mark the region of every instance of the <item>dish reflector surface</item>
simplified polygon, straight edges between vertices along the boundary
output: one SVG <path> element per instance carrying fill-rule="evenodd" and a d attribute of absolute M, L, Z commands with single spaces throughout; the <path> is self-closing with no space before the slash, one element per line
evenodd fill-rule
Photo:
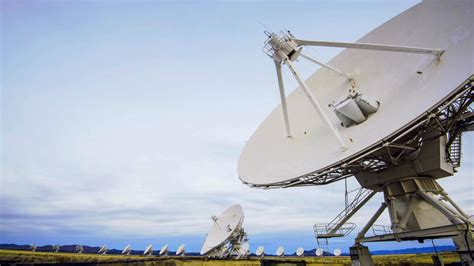
<path fill-rule="evenodd" d="M 161 249 L 159 253 L 159 255 L 163 255 L 167 253 L 168 253 L 168 244 L 165 244 Z"/>
<path fill-rule="evenodd" d="M 184 254 L 185 250 L 185 245 L 183 244 L 179 246 L 176 252 L 176 255 L 180 255 Z"/>
<path fill-rule="evenodd" d="M 203 255 L 207 254 L 215 248 L 220 246 L 230 238 L 235 232 L 241 228 L 243 221 L 244 217 L 242 207 L 237 204 L 230 207 L 217 217 L 208 233 L 204 243 L 201 250 L 200 254 Z"/>
<path fill-rule="evenodd" d="M 301 247 L 296 250 L 296 255 L 298 256 L 302 256 L 304 253 L 304 249 Z"/>
<path fill-rule="evenodd" d="M 123 250 L 121 254 L 124 254 L 130 251 L 131 249 L 131 245 L 130 244 L 126 246 Z"/>
<path fill-rule="evenodd" d="M 105 245 L 103 245 L 99 250 L 98 252 L 99 254 L 104 253 L 107 251 L 107 246 Z"/>
<path fill-rule="evenodd" d="M 259 246 L 256 251 L 256 255 L 259 256 L 265 255 L 264 254 L 264 246 Z"/>
<path fill-rule="evenodd" d="M 75 249 L 77 253 L 78 252 L 82 252 L 84 250 L 82 245 L 76 245 Z"/>
<path fill-rule="evenodd" d="M 342 253 L 340 249 L 335 249 L 333 253 L 335 256 L 340 256 L 341 254 Z"/>
<path fill-rule="evenodd" d="M 276 253 L 277 256 L 283 256 L 284 254 L 284 247 L 281 246 L 277 248 Z"/>
<path fill-rule="evenodd" d="M 322 256 L 324 253 L 323 249 L 319 248 L 315 251 L 316 256 Z"/>
<path fill-rule="evenodd" d="M 150 255 L 148 254 L 152 253 L 152 245 L 150 245 L 152 244 L 148 245 L 143 254 L 146 255 Z"/>
<path fill-rule="evenodd" d="M 322 68 L 309 77 L 306 81 L 313 94 L 324 107 L 324 111 L 343 136 L 347 149 L 343 150 L 334 136 L 306 99 L 302 91 L 298 88 L 287 97 L 288 114 L 293 138 L 286 137 L 281 104 L 266 118 L 249 140 L 242 153 L 238 165 L 238 173 L 241 180 L 245 183 L 258 186 L 275 185 L 283 185 L 304 177 L 314 172 L 336 167 L 410 125 L 420 116 L 453 93 L 455 89 L 473 73 L 472 52 L 474 48 L 473 33 L 473 20 L 474 6 L 471 1 L 424 1 L 395 17 L 361 38 L 356 42 L 419 47 L 441 48 L 446 50 L 438 62 L 435 56 L 396 52 L 377 51 L 354 49 L 345 49 L 327 64 L 353 76 L 357 85 L 356 90 L 369 98 L 380 102 L 379 110 L 362 123 L 347 128 L 340 125 L 340 121 L 328 104 L 346 97 L 351 86 L 349 81 Z"/>

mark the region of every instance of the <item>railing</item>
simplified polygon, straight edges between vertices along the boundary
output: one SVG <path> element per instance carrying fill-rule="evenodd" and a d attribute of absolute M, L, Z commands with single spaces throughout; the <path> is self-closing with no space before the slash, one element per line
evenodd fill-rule
<path fill-rule="evenodd" d="M 352 223 L 346 223 L 338 228 L 337 230 L 333 230 L 336 225 L 337 224 L 333 224 L 329 223 L 331 224 L 315 224 L 313 227 L 316 238 L 324 238 L 341 237 L 346 236 L 352 232 L 356 227 L 356 224 Z M 336 231 L 334 232 L 331 231 Z"/>
<path fill-rule="evenodd" d="M 394 233 L 393 232 L 391 228 L 391 226 L 385 225 L 373 225 L 372 227 L 372 231 L 375 237 L 376 236 L 390 234 Z"/>

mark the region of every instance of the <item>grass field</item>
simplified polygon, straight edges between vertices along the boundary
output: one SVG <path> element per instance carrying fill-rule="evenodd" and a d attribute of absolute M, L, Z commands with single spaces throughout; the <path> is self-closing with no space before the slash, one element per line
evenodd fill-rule
<path fill-rule="evenodd" d="M 14 264 L 59 263 L 59 264 L 70 263 L 74 263 L 110 265 L 149 265 L 172 266 L 261 266 L 261 258 L 253 258 L 237 260 L 209 260 L 198 257 L 153 257 L 114 255 L 81 254 L 69 253 L 38 252 L 11 250 L 0 250 L 0 265 Z M 306 257 L 302 258 L 294 257 L 285 257 L 281 258 L 271 257 L 265 257 L 264 260 L 272 260 L 279 261 L 278 266 L 295 265 L 296 262 L 304 262 L 307 266 L 330 265 L 351 265 L 350 257 L 342 256 L 340 257 Z M 384 255 L 372 256 L 376 265 L 434 265 L 430 254 L 411 254 L 409 255 Z M 442 259 L 445 264 L 460 262 L 456 253 L 441 253 Z"/>

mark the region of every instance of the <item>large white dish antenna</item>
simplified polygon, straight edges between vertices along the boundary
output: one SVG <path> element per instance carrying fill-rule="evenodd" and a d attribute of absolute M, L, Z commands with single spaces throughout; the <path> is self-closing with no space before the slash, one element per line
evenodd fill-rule
<path fill-rule="evenodd" d="M 310 184 L 316 185 L 325 184 L 339 180 L 344 176 L 325 174 L 332 169 L 342 168 L 353 160 L 383 146 L 385 140 L 406 131 L 428 112 L 439 105 L 450 96 L 455 94 L 457 89 L 474 71 L 472 60 L 473 38 L 472 1 L 424 1 L 393 18 L 361 38 L 357 43 L 369 43 L 404 46 L 438 48 L 446 50 L 439 60 L 434 55 L 355 49 L 346 49 L 330 61 L 328 65 L 351 75 L 356 84 L 356 90 L 369 98 L 380 102 L 380 108 L 365 121 L 357 125 L 346 127 L 340 126 L 341 122 L 328 105 L 347 96 L 351 83 L 326 68 L 321 68 L 307 79 L 306 83 L 314 97 L 320 102 L 323 110 L 330 122 L 339 132 L 346 147 L 342 150 L 340 143 L 328 126 L 327 121 L 322 120 L 299 87 L 286 98 L 291 131 L 291 139 L 286 136 L 281 104 L 266 118 L 246 144 L 238 163 L 238 173 L 241 181 L 252 186 L 265 187 L 275 187 Z"/>
<path fill-rule="evenodd" d="M 218 217 L 213 217 L 213 224 L 207 235 L 202 247 L 200 254 L 205 255 L 209 253 L 215 249 L 220 247 L 232 237 L 235 233 L 241 229 L 243 222 L 244 218 L 243 211 L 241 206 L 237 204 L 232 206 L 226 210 Z"/>
<path fill-rule="evenodd" d="M 296 254 L 299 258 L 300 257 L 304 255 L 304 248 L 300 247 L 296 250 Z"/>
<path fill-rule="evenodd" d="M 323 256 L 324 252 L 324 250 L 320 248 L 317 248 L 315 252 L 315 255 L 319 257 L 322 256 Z"/>
<path fill-rule="evenodd" d="M 335 249 L 333 253 L 335 257 L 336 256 L 340 256 L 342 252 L 340 249 Z"/>
<path fill-rule="evenodd" d="M 265 251 L 264 246 L 259 246 L 256 250 L 255 254 L 257 255 L 255 256 L 263 257 L 265 253 L 263 252 Z"/>
<path fill-rule="evenodd" d="M 165 244 L 160 250 L 159 254 L 160 256 L 164 256 L 168 254 L 168 244 Z"/>
<path fill-rule="evenodd" d="M 280 256 L 280 257 L 284 256 L 284 253 L 285 251 L 283 246 L 279 246 L 276 251 L 276 253 L 275 251 L 276 256 Z"/>
<path fill-rule="evenodd" d="M 179 256 L 184 255 L 185 253 L 185 244 L 181 244 L 183 245 L 180 245 L 176 251 L 176 255 Z"/>
<path fill-rule="evenodd" d="M 55 252 L 59 252 L 60 248 L 60 246 L 59 245 L 56 245 L 52 246 L 52 251 Z"/>
<path fill-rule="evenodd" d="M 153 251 L 153 247 L 151 243 L 150 245 L 148 245 L 143 254 L 145 256 L 147 256 L 152 255 Z"/>

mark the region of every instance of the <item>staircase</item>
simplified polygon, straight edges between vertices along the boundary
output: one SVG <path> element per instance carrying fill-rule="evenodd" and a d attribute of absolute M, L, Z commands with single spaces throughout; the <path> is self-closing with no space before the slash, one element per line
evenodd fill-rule
<path fill-rule="evenodd" d="M 340 213 L 330 222 L 326 224 L 315 224 L 313 227 L 316 239 L 338 237 L 342 237 L 347 235 L 351 233 L 355 228 L 355 224 L 351 223 L 345 223 L 350 219 L 352 215 L 360 209 L 370 198 L 376 194 L 376 192 L 368 189 L 360 188 L 357 193 L 352 202 Z"/>
<path fill-rule="evenodd" d="M 461 166 L 461 146 L 462 134 L 458 134 L 455 138 L 454 140 L 449 148 L 449 156 L 450 160 L 454 167 L 455 168 L 457 168 Z"/>

